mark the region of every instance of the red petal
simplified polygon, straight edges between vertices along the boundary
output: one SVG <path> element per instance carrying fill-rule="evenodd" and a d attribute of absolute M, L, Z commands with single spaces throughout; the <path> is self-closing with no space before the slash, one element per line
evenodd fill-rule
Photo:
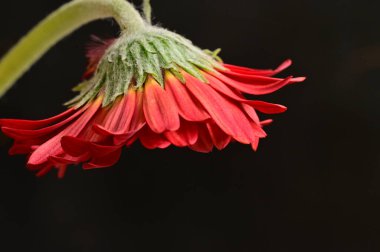
<path fill-rule="evenodd" d="M 141 90 L 137 90 L 136 92 L 135 107 L 134 113 L 130 123 L 129 132 L 135 132 L 139 130 L 146 124 L 146 120 L 145 120 L 143 108 L 144 100 L 143 92 Z"/>
<path fill-rule="evenodd" d="M 251 83 L 255 85 L 267 85 L 278 82 L 279 82 L 285 79 L 281 78 L 277 78 L 265 76 L 256 75 L 248 74 L 242 74 L 231 72 L 229 72 L 231 76 L 228 77 L 222 73 L 214 72 L 208 72 L 218 78 L 222 78 L 228 81 L 229 80 L 233 80 L 239 83 L 244 83 L 248 84 Z M 298 77 L 296 78 L 291 78 L 290 83 L 292 83 L 301 82 L 305 80 L 305 77 Z"/>
<path fill-rule="evenodd" d="M 31 138 L 31 137 L 36 138 L 52 133 L 62 127 L 69 123 L 75 119 L 82 114 L 85 109 L 85 107 L 79 110 L 74 114 L 62 121 L 54 125 L 46 127 L 47 128 L 36 129 L 30 130 L 32 129 L 22 129 L 14 128 L 2 127 L 2 130 L 4 133 L 6 135 L 17 140 L 23 140 Z"/>
<path fill-rule="evenodd" d="M 254 100 L 256 101 L 251 101 L 250 104 L 251 105 L 256 109 L 261 112 L 267 114 L 276 114 L 285 112 L 288 109 L 284 106 L 279 104 L 274 104 L 262 101 L 260 101 Z"/>
<path fill-rule="evenodd" d="M 93 128 L 101 134 L 108 135 L 108 136 L 113 135 L 118 135 L 128 133 L 129 129 L 132 118 L 134 114 L 136 103 L 136 91 L 130 90 L 127 95 L 125 95 L 118 101 L 111 105 L 112 107 L 106 117 L 100 125 L 95 125 Z"/>
<path fill-rule="evenodd" d="M 141 133 L 140 132 L 139 138 L 143 146 L 148 149 L 154 149 L 158 148 L 163 149 L 169 147 L 171 143 L 161 134 L 157 134 L 147 127 L 144 127 L 144 128 Z"/>
<path fill-rule="evenodd" d="M 265 132 L 261 129 L 253 132 L 249 121 L 246 116 L 238 106 L 234 104 L 227 98 L 223 97 L 207 84 L 201 82 L 190 75 L 186 74 L 187 81 L 186 86 L 207 110 L 216 123 L 223 131 L 232 136 L 238 141 L 244 143 L 250 143 L 254 136 L 264 137 L 266 136 Z"/>
<path fill-rule="evenodd" d="M 67 166 L 65 165 L 59 165 L 61 166 L 57 167 L 58 171 L 58 177 L 59 179 L 63 179 L 67 169 Z"/>
<path fill-rule="evenodd" d="M 116 150 L 118 151 L 113 152 L 101 157 L 93 157 L 93 159 L 88 163 L 83 165 L 83 168 L 87 170 L 91 169 L 104 168 L 112 166 L 115 164 L 116 164 L 120 157 L 121 153 L 121 149 Z"/>
<path fill-rule="evenodd" d="M 269 94 L 276 91 L 289 84 L 291 84 L 291 77 L 285 78 L 287 79 L 278 79 L 280 80 L 272 79 L 271 81 L 264 84 L 262 83 L 258 83 L 253 80 L 251 81 L 240 82 L 220 75 L 219 76 L 215 75 L 217 78 L 221 80 L 228 85 L 240 91 L 248 94 L 259 95 Z"/>
<path fill-rule="evenodd" d="M 125 117 L 124 113 L 124 107 L 125 109 L 127 99 L 125 95 L 121 98 L 117 99 L 110 105 L 108 106 L 111 106 L 103 119 L 99 124 L 95 124 L 93 127 L 94 129 L 97 127 L 101 128 L 103 132 L 107 132 L 111 133 L 108 135 L 112 135 L 111 131 L 115 131 L 119 126 L 122 117 Z"/>
<path fill-rule="evenodd" d="M 58 121 L 61 121 L 70 116 L 76 111 L 75 109 L 71 108 L 60 114 L 51 118 L 42 120 L 30 120 L 10 119 L 0 119 L 0 125 L 1 127 L 14 128 L 20 129 L 31 130 L 40 128 L 45 127 L 49 125 Z"/>
<path fill-rule="evenodd" d="M 35 139 L 31 138 L 23 141 L 15 141 L 13 145 L 9 151 L 10 156 L 11 155 L 24 154 L 28 154 L 38 148 L 41 143 L 46 142 L 39 138 Z"/>
<path fill-rule="evenodd" d="M 101 104 L 101 99 L 97 99 L 99 100 L 94 101 L 90 107 L 86 110 L 78 120 L 74 122 L 69 126 L 57 135 L 42 145 L 36 150 L 32 154 L 28 162 L 28 166 L 32 166 L 31 167 L 40 165 L 48 161 L 49 156 L 57 156 L 63 151 L 61 147 L 61 138 L 64 136 L 77 136 L 87 124 L 96 113 Z"/>
<path fill-rule="evenodd" d="M 193 123 L 182 120 L 180 129 L 174 132 L 165 132 L 164 134 L 167 139 L 174 145 L 178 147 L 184 147 L 195 144 L 198 138 L 198 133 L 197 126 Z"/>
<path fill-rule="evenodd" d="M 136 91 L 132 90 L 127 91 L 129 92 L 128 93 L 125 98 L 125 105 L 123 113 L 118 126 L 115 131 L 116 132 L 111 132 L 115 135 L 124 134 L 130 130 L 131 122 L 136 109 L 137 109 L 136 104 L 137 106 L 136 99 Z"/>
<path fill-rule="evenodd" d="M 269 120 L 265 120 L 261 122 L 261 126 L 264 126 L 262 127 L 267 126 L 273 123 L 273 120 L 271 119 L 267 119 Z"/>
<path fill-rule="evenodd" d="M 225 148 L 230 142 L 231 141 L 231 137 L 222 131 L 215 123 L 211 122 L 207 122 L 206 125 L 212 140 L 212 141 L 217 149 L 221 150 Z"/>
<path fill-rule="evenodd" d="M 17 144 L 15 143 L 11 148 L 9 151 L 9 155 L 13 155 L 28 154 L 33 151 L 32 146 L 33 145 L 27 144 Z"/>
<path fill-rule="evenodd" d="M 82 156 L 88 153 L 90 153 L 92 157 L 96 156 L 100 157 L 108 154 L 122 148 L 122 145 L 111 145 L 111 146 L 98 143 L 91 142 L 87 140 L 78 138 L 76 137 L 69 137 L 67 136 L 62 138 L 61 143 L 63 150 L 68 154 L 74 157 L 77 157 Z"/>
<path fill-rule="evenodd" d="M 246 113 L 256 124 L 260 124 L 260 120 L 254 108 L 250 105 L 242 103 L 242 105 L 241 103 L 243 109 Z"/>
<path fill-rule="evenodd" d="M 230 72 L 232 71 L 233 72 L 243 74 L 259 75 L 266 76 L 272 76 L 277 74 L 284 70 L 290 66 L 291 66 L 292 62 L 290 59 L 287 59 L 279 66 L 274 70 L 270 69 L 260 70 L 262 69 L 255 69 L 244 67 L 227 64 L 224 64 L 224 67 L 228 68 L 230 71 L 222 71 L 224 73 L 228 75 L 229 74 L 233 75 L 234 74 Z"/>
<path fill-rule="evenodd" d="M 78 157 L 88 152 L 88 143 L 76 137 L 68 136 L 63 136 L 61 139 L 61 145 L 64 151 L 68 154 L 74 157 Z"/>
<path fill-rule="evenodd" d="M 223 94 L 235 100 L 242 102 L 246 102 L 249 100 L 244 99 L 239 91 L 232 91 L 230 87 L 229 87 L 224 83 L 218 79 L 211 75 L 207 73 L 204 73 L 209 82 L 209 85 L 215 90 L 222 94 Z"/>
<path fill-rule="evenodd" d="M 97 124 L 93 126 L 94 131 L 104 136 L 113 136 L 115 145 L 120 145 L 126 142 L 131 137 L 139 130 L 144 126 L 144 122 L 145 120 L 141 110 L 142 106 L 140 103 L 142 102 L 141 95 L 141 92 L 138 92 L 140 95 L 136 95 L 136 91 L 130 90 L 128 94 L 123 99 L 120 103 L 112 105 L 120 108 L 111 109 L 113 115 L 106 117 L 103 122 L 104 126 Z M 113 123 L 107 122 L 111 120 Z M 117 115 L 114 113 L 120 113 Z"/>
<path fill-rule="evenodd" d="M 212 151 L 213 147 L 213 142 L 210 136 L 206 127 L 202 124 L 198 124 L 198 138 L 197 142 L 193 145 L 189 146 L 192 150 L 203 153 L 208 153 Z"/>
<path fill-rule="evenodd" d="M 96 70 L 99 62 L 104 55 L 106 50 L 112 45 L 115 40 L 116 39 L 111 39 L 103 40 L 95 36 L 92 36 L 92 40 L 90 44 L 88 46 L 88 51 L 86 55 L 88 59 L 88 65 L 87 70 L 83 76 L 84 79 L 91 77 L 91 76 Z"/>
<path fill-rule="evenodd" d="M 260 139 L 261 138 L 257 137 L 252 141 L 251 146 L 254 151 L 257 151 L 258 149 Z"/>
<path fill-rule="evenodd" d="M 77 157 L 72 157 L 68 155 L 64 154 L 62 155 L 64 156 L 53 156 L 49 157 L 49 162 L 50 160 L 52 164 L 57 167 L 64 165 L 78 164 L 86 161 L 90 157 L 87 155 L 85 155 Z"/>
<path fill-rule="evenodd" d="M 208 79 L 210 84 L 214 89 L 223 94 L 235 100 L 243 103 L 248 104 L 261 112 L 268 114 L 273 114 L 285 112 L 287 109 L 286 107 L 282 105 L 269 103 L 261 101 L 254 100 L 254 101 L 244 99 L 241 94 L 238 94 L 234 92 L 223 83 L 214 77 L 206 73 L 205 74 Z M 251 110 L 247 112 L 252 114 L 251 118 L 255 121 L 257 121 L 257 117 L 256 119 Z M 247 107 L 244 109 L 247 111 Z"/>
<path fill-rule="evenodd" d="M 51 163 L 47 163 L 47 164 L 40 168 L 37 174 L 36 175 L 37 177 L 41 177 L 46 175 L 48 173 L 53 169 L 53 165 Z"/>
<path fill-rule="evenodd" d="M 153 131 L 157 133 L 161 133 L 165 131 L 175 131 L 179 129 L 180 125 L 179 117 L 178 113 L 178 109 L 174 100 L 154 79 L 150 78 L 145 85 L 144 92 L 144 102 L 143 107 L 146 120 L 148 124 Z"/>
<path fill-rule="evenodd" d="M 134 112 L 130 123 L 129 128 L 125 128 L 127 129 L 126 133 L 115 135 L 114 140 L 114 144 L 117 145 L 124 144 L 128 145 L 135 141 L 136 140 L 135 136 L 137 132 L 141 130 L 146 124 L 146 121 L 144 116 L 143 107 L 143 92 L 140 90 L 136 90 L 138 91 L 134 91 L 136 96 L 134 108 Z M 124 129 L 121 131 L 123 132 L 126 130 Z"/>
<path fill-rule="evenodd" d="M 180 82 L 176 77 L 167 72 L 165 82 L 165 87 L 167 91 L 173 98 L 175 100 L 178 107 L 180 116 L 188 121 L 202 121 L 206 120 L 210 118 L 208 114 L 205 111 L 202 105 L 197 101 L 192 98 L 186 89 L 183 83 Z"/>
<path fill-rule="evenodd" d="M 123 147 L 119 145 L 120 146 L 112 145 L 112 146 L 90 143 L 89 146 L 90 151 L 92 156 L 97 157 L 101 157 L 109 154 L 119 150 Z"/>
<path fill-rule="evenodd" d="M 259 95 L 268 94 L 276 91 L 289 84 L 291 84 L 304 81 L 305 78 L 301 77 L 297 78 L 288 77 L 284 79 L 275 78 L 269 77 L 258 76 L 244 75 L 245 76 L 240 75 L 240 79 L 235 77 L 233 79 L 226 76 L 221 73 L 209 72 L 209 74 L 214 76 L 228 85 L 242 92 L 255 95 Z"/>
<path fill-rule="evenodd" d="M 126 143 L 125 142 L 125 146 L 129 147 L 138 139 L 138 135 L 136 133 L 135 135 L 128 139 Z"/>

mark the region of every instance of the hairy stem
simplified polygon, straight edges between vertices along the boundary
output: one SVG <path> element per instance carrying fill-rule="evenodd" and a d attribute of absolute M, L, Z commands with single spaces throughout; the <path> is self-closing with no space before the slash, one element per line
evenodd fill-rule
<path fill-rule="evenodd" d="M 143 3 L 143 10 L 146 21 L 150 24 L 151 24 L 151 16 L 152 10 L 150 2 L 150 0 L 144 0 Z"/>
<path fill-rule="evenodd" d="M 42 21 L 14 46 L 4 57 L 0 62 L 0 97 L 2 97 L 12 86 L 17 79 L 21 76 L 53 46 L 62 39 L 80 27 L 94 20 L 113 17 L 120 26 L 122 33 L 126 34 L 135 32 L 144 28 L 145 24 L 141 16 L 130 3 L 124 0 L 73 0 L 58 9 Z"/>

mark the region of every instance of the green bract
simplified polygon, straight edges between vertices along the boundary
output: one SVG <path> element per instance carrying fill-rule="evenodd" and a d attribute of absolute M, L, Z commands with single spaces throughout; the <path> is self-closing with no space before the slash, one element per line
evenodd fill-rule
<path fill-rule="evenodd" d="M 103 106 L 107 106 L 119 96 L 124 94 L 130 88 L 138 88 L 143 87 L 148 75 L 152 76 L 164 89 L 164 71 L 169 71 L 175 75 L 181 82 L 185 83 L 185 79 L 180 72 L 184 71 L 206 83 L 207 81 L 200 70 L 212 71 L 216 68 L 220 69 L 223 68 L 212 56 L 193 45 L 190 41 L 177 34 L 161 28 L 155 27 L 150 27 L 132 35 L 124 36 L 123 35 L 119 38 L 109 47 L 100 61 L 93 77 L 77 86 L 74 90 L 81 93 L 75 98 L 66 104 L 69 105 L 80 106 L 95 98 L 101 91 L 104 95 Z"/>

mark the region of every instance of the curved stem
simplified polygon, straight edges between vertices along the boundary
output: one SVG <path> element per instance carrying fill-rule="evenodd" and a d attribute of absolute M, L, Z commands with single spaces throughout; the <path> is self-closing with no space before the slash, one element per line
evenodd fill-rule
<path fill-rule="evenodd" d="M 53 46 L 62 39 L 83 25 L 95 20 L 112 17 L 116 20 L 124 34 L 133 33 L 144 28 L 145 24 L 143 19 L 130 3 L 124 0 L 73 0 L 58 9 L 42 21 L 17 43 L 15 47 L 8 52 L 0 62 L 0 98 L 4 95 L 9 88 L 11 88 L 15 81 L 22 75 Z"/>
<path fill-rule="evenodd" d="M 143 10 L 145 18 L 149 25 L 150 23 L 151 25 L 151 16 L 152 10 L 150 2 L 150 0 L 144 0 L 143 3 Z"/>

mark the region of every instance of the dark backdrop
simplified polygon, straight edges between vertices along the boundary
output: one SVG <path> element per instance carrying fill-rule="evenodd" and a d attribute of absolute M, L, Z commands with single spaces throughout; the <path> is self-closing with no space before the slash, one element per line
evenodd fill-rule
<path fill-rule="evenodd" d="M 290 111 L 274 117 L 276 123 L 268 128 L 269 137 L 262 142 L 256 154 L 247 146 L 232 144 L 224 151 L 205 155 L 178 148 L 150 151 L 136 145 L 126 151 L 117 165 L 108 169 L 84 172 L 78 167 L 71 167 L 64 180 L 58 180 L 54 173 L 38 180 L 25 167 L 25 157 L 9 157 L 6 153 L 12 142 L 0 134 L 0 251 L 180 251 L 245 251 L 380 251 L 379 241 L 380 159 L 379 150 L 380 106 L 380 34 L 379 1 L 329 0 L 292 0 L 288 1 L 266 0 L 193 0 L 189 1 L 169 0 L 153 0 L 155 21 L 192 39 L 194 43 L 204 48 L 224 48 L 221 55 L 226 62 L 253 67 L 274 67 L 289 56 L 296 63 L 286 74 L 305 75 L 309 78 L 304 84 L 288 87 L 272 95 L 266 96 L 265 100 L 286 104 Z M 35 119 L 48 117 L 64 110 L 62 103 L 73 96 L 69 89 L 76 84 L 85 68 L 84 48 L 91 34 L 107 37 L 117 35 L 117 27 L 113 21 L 98 21 L 84 27 L 60 43 L 36 64 L 0 102 L 0 117 L 11 117 Z M 66 1 L 62 0 L 2 1 L 0 5 L 0 54 L 2 55 L 37 22 Z"/>

